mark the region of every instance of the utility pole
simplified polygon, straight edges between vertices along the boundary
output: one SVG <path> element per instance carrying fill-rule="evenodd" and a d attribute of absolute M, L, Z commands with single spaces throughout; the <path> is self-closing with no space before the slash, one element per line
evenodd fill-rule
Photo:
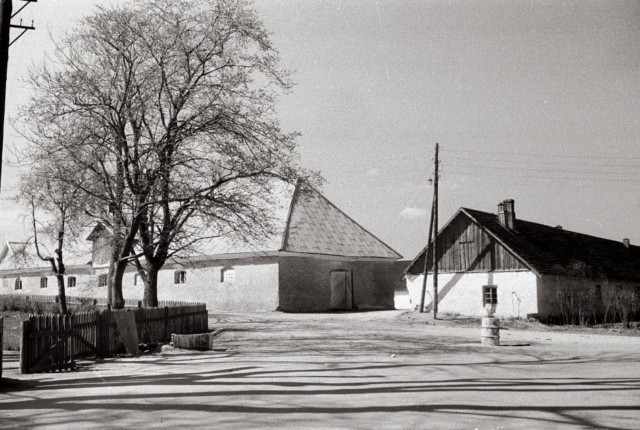
<path fill-rule="evenodd" d="M 431 210 L 429 228 L 427 246 L 425 250 L 425 257 L 423 269 L 423 279 L 421 293 L 421 298 L 419 310 L 420 314 L 424 312 L 424 308 L 426 292 L 426 286 L 430 260 L 429 261 L 429 256 L 431 248 L 432 237 L 433 231 L 433 221 L 435 205 L 434 206 L 435 201 L 432 201 L 432 206 Z"/>
<path fill-rule="evenodd" d="M 433 291 L 432 308 L 433 318 L 437 320 L 438 302 L 438 239 L 437 241 L 438 233 L 438 190 L 439 168 L 439 145 L 437 142 L 435 146 L 434 173 L 434 190 L 433 207 L 434 205 L 433 228 L 434 233 L 433 236 Z"/>
<path fill-rule="evenodd" d="M 9 52 L 9 47 L 23 35 L 26 31 L 35 29 L 32 22 L 30 26 L 22 24 L 22 19 L 19 24 L 11 24 L 11 19 L 19 13 L 29 4 L 33 2 L 37 2 L 37 0 L 21 0 L 27 2 L 13 14 L 13 7 L 12 0 L 0 0 L 0 190 L 1 188 L 3 151 L 4 143 L 4 122 L 5 112 L 6 90 L 7 72 Z M 10 41 L 10 28 L 18 28 L 23 30 L 13 41 Z"/>
<path fill-rule="evenodd" d="M 421 294 L 421 299 L 419 311 L 420 313 L 424 312 L 425 297 L 426 293 L 426 288 L 429 266 L 433 267 L 434 284 L 434 292 L 432 300 L 433 315 L 436 319 L 437 309 L 437 246 L 437 233 L 438 187 L 439 165 L 438 154 L 439 146 L 436 142 L 434 160 L 434 177 L 429 179 L 429 182 L 433 182 L 434 188 L 432 203 L 427 246 L 425 252 L 425 259 L 423 269 L 423 278 Z M 431 253 L 432 260 L 428 259 Z"/>

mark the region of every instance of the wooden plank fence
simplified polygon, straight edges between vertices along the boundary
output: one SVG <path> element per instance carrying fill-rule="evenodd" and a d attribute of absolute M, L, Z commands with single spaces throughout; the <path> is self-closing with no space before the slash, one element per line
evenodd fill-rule
<path fill-rule="evenodd" d="M 3 318 L 4 317 L 0 316 L 0 381 L 2 378 L 2 372 L 3 352 Z"/>
<path fill-rule="evenodd" d="M 114 314 L 125 312 L 134 314 L 138 338 L 144 343 L 169 341 L 172 334 L 185 334 L 202 333 L 208 331 L 208 315 L 205 304 L 192 304 L 191 305 L 157 308 L 141 308 L 118 310 L 106 310 L 77 313 L 70 316 L 64 315 L 30 315 L 28 320 L 23 322 L 20 359 L 20 373 L 29 373 L 62 370 L 71 370 L 75 368 L 75 360 L 97 357 L 108 357 L 124 353 L 123 334 L 118 331 Z"/>
<path fill-rule="evenodd" d="M 72 332 L 68 315 L 31 315 L 28 320 L 22 322 L 20 369 L 21 373 L 32 373 L 61 370 L 72 370 L 76 367 L 71 344 Z"/>

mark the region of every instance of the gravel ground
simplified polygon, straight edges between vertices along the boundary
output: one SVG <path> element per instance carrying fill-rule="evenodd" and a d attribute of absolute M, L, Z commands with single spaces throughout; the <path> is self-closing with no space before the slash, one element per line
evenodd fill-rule
<path fill-rule="evenodd" d="M 210 318 L 210 328 L 224 328 L 217 338 L 215 351 L 199 352 L 166 349 L 163 353 L 83 363 L 77 372 L 29 375 L 17 375 L 17 353 L 6 353 L 4 378 L 0 393 L 0 428 L 288 428 L 321 429 L 506 428 L 541 429 L 572 428 L 638 428 L 640 417 L 640 338 L 545 331 L 502 331 L 504 346 L 485 348 L 479 345 L 479 327 L 454 327 L 395 311 L 380 312 L 317 314 L 220 314 Z"/>

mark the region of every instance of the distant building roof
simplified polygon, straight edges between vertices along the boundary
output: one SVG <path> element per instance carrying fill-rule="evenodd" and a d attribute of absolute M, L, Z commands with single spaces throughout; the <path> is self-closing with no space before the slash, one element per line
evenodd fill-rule
<path fill-rule="evenodd" d="M 625 280 L 640 281 L 640 246 L 629 245 L 628 247 L 621 241 L 606 239 L 549 226 L 519 219 L 515 219 L 515 228 L 511 229 L 504 227 L 500 222 L 498 215 L 467 208 L 460 208 L 451 220 L 462 214 L 467 216 L 486 232 L 504 246 L 527 266 L 538 274 L 554 275 L 567 273 L 577 263 L 582 263 L 594 274 L 614 280 Z M 422 269 L 417 267 L 418 261 L 424 254 L 424 249 L 406 270 L 415 273 L 422 272 Z M 441 230 L 445 230 L 446 224 Z"/>

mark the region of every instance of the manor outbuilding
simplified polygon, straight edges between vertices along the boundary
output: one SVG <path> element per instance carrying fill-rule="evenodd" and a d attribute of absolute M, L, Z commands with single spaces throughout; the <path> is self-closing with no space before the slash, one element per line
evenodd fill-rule
<path fill-rule="evenodd" d="M 394 287 L 403 280 L 402 268 L 397 262 L 401 256 L 333 204 L 312 186 L 302 180 L 294 184 L 279 183 L 273 187 L 275 205 L 272 211 L 276 221 L 275 233 L 253 242 L 247 242 L 231 235 L 204 240 L 199 252 L 167 263 L 159 273 L 158 300 L 173 300 L 206 302 L 208 311 L 272 311 L 303 312 L 337 310 L 394 309 Z M 55 279 L 47 265 L 33 257 L 33 245 L 28 243 L 8 243 L 0 253 L 1 294 L 15 293 L 30 294 L 57 294 Z M 67 295 L 106 298 L 110 230 L 98 224 L 87 238 L 92 248 L 74 258 L 67 271 Z M 123 290 L 125 300 L 140 300 L 143 295 L 143 286 L 133 265 L 125 272 Z"/>
<path fill-rule="evenodd" d="M 438 275 L 438 312 L 481 317 L 488 307 L 499 317 L 523 317 L 535 315 L 543 319 L 558 318 L 568 309 L 571 314 L 581 313 L 596 318 L 613 299 L 624 297 L 634 300 L 640 297 L 640 247 L 630 244 L 629 240 L 616 241 L 565 230 L 560 226 L 553 227 L 516 218 L 514 200 L 505 200 L 498 205 L 496 214 L 461 207 L 440 230 L 437 237 Z M 427 251 L 426 246 L 405 270 L 406 282 L 413 304 L 419 304 L 422 290 L 425 255 Z M 426 307 L 430 309 L 432 304 L 433 267 L 429 267 L 425 300 Z M 429 262 L 433 258 L 429 250 Z"/>

